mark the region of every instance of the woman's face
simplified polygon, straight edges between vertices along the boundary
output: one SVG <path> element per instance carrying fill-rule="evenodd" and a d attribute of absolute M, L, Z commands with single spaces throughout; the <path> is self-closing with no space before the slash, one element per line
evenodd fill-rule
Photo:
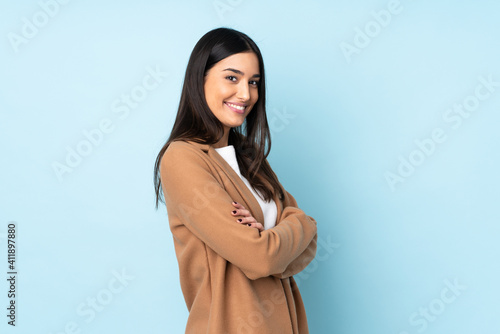
<path fill-rule="evenodd" d="M 215 64 L 207 73 L 205 77 L 204 87 L 205 97 L 208 105 L 212 112 L 224 126 L 226 132 L 232 127 L 240 126 L 255 104 L 258 99 L 258 85 L 260 78 L 259 63 L 256 54 L 252 52 L 244 52 L 231 55 Z"/>

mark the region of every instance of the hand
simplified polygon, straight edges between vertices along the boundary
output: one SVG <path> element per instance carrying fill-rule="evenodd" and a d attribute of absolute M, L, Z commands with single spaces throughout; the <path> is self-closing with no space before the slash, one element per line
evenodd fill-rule
<path fill-rule="evenodd" d="M 260 232 L 264 231 L 264 228 L 262 224 L 256 221 L 254 217 L 252 216 L 251 215 L 249 211 L 245 209 L 242 205 L 238 203 L 232 202 L 232 203 L 236 208 L 236 210 L 230 213 L 234 216 L 242 216 L 244 217 L 237 220 L 238 223 L 246 225 L 250 227 L 257 228 Z"/>

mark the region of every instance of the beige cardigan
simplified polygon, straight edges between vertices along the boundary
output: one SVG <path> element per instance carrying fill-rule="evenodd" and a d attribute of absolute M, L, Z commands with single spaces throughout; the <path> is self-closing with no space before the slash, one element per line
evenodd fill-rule
<path fill-rule="evenodd" d="M 255 333 L 264 334 L 309 334 L 305 310 L 300 293 L 292 276 L 303 270 L 313 259 L 316 253 L 317 235 L 317 222 L 299 209 L 293 196 L 285 190 L 286 195 L 283 203 L 275 196 L 278 214 L 275 227 L 263 231 L 235 222 L 238 217 L 230 214 L 235 208 L 230 202 L 235 201 L 243 205 L 258 222 L 265 222 L 259 203 L 243 181 L 225 160 L 212 146 L 191 141 L 173 141 L 161 159 L 160 172 L 162 187 L 179 267 L 180 284 L 189 313 L 186 329 L 187 334 L 237 334 Z"/>

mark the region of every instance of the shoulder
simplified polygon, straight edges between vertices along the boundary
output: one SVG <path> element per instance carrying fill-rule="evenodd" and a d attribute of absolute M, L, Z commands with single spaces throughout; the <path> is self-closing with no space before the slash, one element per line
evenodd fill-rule
<path fill-rule="evenodd" d="M 176 140 L 171 142 L 162 157 L 160 165 L 162 170 L 163 169 L 168 166 L 170 167 L 177 166 L 185 166 L 191 163 L 203 163 L 207 157 L 208 145 L 202 144 L 187 140 Z"/>
<path fill-rule="evenodd" d="M 196 153 L 200 154 L 208 151 L 208 145 L 186 140 L 176 140 L 171 142 L 168 147 L 164 154 L 165 155 L 187 154 L 191 154 Z"/>

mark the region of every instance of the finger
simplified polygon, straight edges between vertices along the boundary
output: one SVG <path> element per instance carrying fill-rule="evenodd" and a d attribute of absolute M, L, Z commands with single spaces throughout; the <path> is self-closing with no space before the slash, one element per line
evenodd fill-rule
<path fill-rule="evenodd" d="M 249 211 L 245 209 L 240 209 L 239 211 L 238 209 L 238 214 L 239 214 L 246 217 L 251 217 L 251 215 L 250 211 Z"/>
<path fill-rule="evenodd" d="M 248 217 L 239 218 L 238 217 L 237 222 L 244 224 L 253 223 L 258 223 L 255 219 L 254 217 L 250 216 Z"/>
<path fill-rule="evenodd" d="M 231 213 L 236 216 L 252 217 L 251 216 L 251 215 L 249 211 L 244 209 L 236 209 L 238 210 L 233 210 Z"/>
<path fill-rule="evenodd" d="M 262 232 L 264 229 L 264 228 L 261 223 L 257 223 L 259 222 L 255 223 L 247 223 L 247 226 L 257 228 L 258 230 Z"/>
<path fill-rule="evenodd" d="M 245 209 L 245 207 L 241 204 L 236 202 L 232 202 L 233 206 L 234 206 L 239 209 Z"/>
<path fill-rule="evenodd" d="M 252 216 L 251 218 L 241 218 L 237 220 L 238 223 L 249 226 L 250 227 L 256 228 L 260 231 L 263 231 L 264 229 L 263 225 L 255 220 Z"/>

